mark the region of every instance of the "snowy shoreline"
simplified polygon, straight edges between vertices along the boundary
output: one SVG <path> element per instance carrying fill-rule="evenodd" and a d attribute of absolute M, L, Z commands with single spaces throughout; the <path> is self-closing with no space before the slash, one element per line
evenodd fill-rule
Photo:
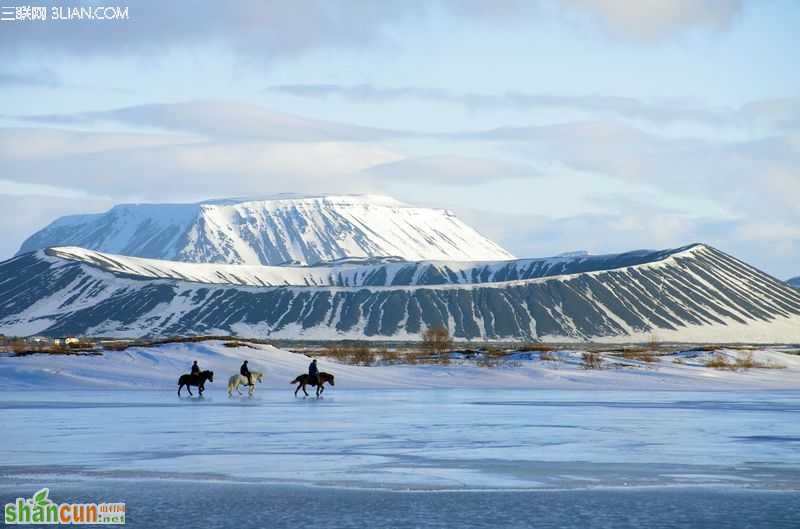
<path fill-rule="evenodd" d="M 679 390 L 703 391 L 800 389 L 800 356 L 781 352 L 780 348 L 760 348 L 750 352 L 754 361 L 771 368 L 719 369 L 704 366 L 715 354 L 734 362 L 741 351 L 722 348 L 717 351 L 684 351 L 658 357 L 656 362 L 647 362 L 601 353 L 602 369 L 586 369 L 582 361 L 583 350 L 567 349 L 549 353 L 550 360 L 542 360 L 541 353 L 534 351 L 513 353 L 494 366 L 486 367 L 455 355 L 448 365 L 384 365 L 360 366 L 341 363 L 324 356 L 319 359 L 321 369 L 336 375 L 336 386 L 328 394 L 355 389 L 506 389 Z M 178 376 L 188 371 L 192 361 L 197 359 L 201 367 L 215 372 L 214 382 L 207 385 L 207 390 L 214 394 L 224 391 L 229 375 L 236 374 L 243 359 L 249 360 L 251 369 L 265 372 L 265 380 L 257 389 L 291 390 L 290 380 L 306 371 L 310 357 L 268 345 L 250 344 L 233 347 L 223 341 L 212 340 L 207 342 L 165 344 L 152 347 L 132 347 L 122 351 L 105 351 L 100 356 L 36 354 L 18 357 L 0 356 L 0 391 L 25 389 L 54 390 L 84 389 L 175 390 Z"/>

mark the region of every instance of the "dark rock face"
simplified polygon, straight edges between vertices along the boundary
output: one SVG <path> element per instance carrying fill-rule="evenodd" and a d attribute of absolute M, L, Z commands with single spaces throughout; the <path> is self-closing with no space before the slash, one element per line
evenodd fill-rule
<path fill-rule="evenodd" d="M 93 265 L 50 256 L 41 251 L 22 255 L 0 264 L 0 332 L 11 334 L 155 336 L 217 333 L 282 338 L 380 338 L 415 339 L 426 327 L 444 325 L 457 339 L 578 339 L 612 339 L 647 333 L 692 331 L 692 337 L 710 328 L 717 335 L 731 329 L 729 341 L 737 341 L 736 328 L 775 329 L 773 342 L 800 340 L 800 291 L 713 248 L 700 245 L 663 252 L 638 252 L 603 257 L 603 262 L 579 257 L 543 272 L 533 260 L 508 263 L 508 268 L 485 275 L 476 267 L 469 284 L 457 284 L 438 268 L 424 274 L 397 274 L 389 287 L 379 273 L 359 287 L 261 287 L 205 284 L 171 279 L 157 279 L 115 275 Z M 421 278 L 416 285 L 407 284 L 413 276 Z"/>

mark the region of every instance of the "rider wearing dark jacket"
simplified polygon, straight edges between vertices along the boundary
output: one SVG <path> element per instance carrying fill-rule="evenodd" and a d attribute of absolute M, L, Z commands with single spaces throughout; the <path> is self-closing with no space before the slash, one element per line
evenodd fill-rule
<path fill-rule="evenodd" d="M 200 374 L 200 370 L 197 361 L 195 360 L 192 365 L 191 370 L 191 375 L 198 375 Z"/>
<path fill-rule="evenodd" d="M 240 374 L 243 376 L 247 377 L 248 383 L 248 385 L 252 385 L 251 379 L 251 375 L 250 371 L 248 367 L 248 362 L 249 361 L 245 360 L 242 365 L 240 369 Z"/>
<path fill-rule="evenodd" d="M 316 359 L 313 359 L 309 366 L 308 372 L 310 381 L 315 384 L 318 384 L 318 379 L 319 373 Z"/>

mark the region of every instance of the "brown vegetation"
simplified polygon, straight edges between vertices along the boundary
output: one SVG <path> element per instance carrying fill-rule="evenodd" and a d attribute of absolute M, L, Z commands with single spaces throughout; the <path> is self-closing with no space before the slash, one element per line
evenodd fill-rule
<path fill-rule="evenodd" d="M 424 349 L 436 353 L 442 353 L 452 348 L 452 339 L 447 328 L 440 326 L 427 328 L 423 335 L 423 340 L 422 344 Z"/>
<path fill-rule="evenodd" d="M 720 369 L 727 369 L 731 370 L 756 368 L 767 369 L 783 369 L 785 366 L 769 363 L 758 362 L 753 359 L 753 352 L 749 352 L 739 353 L 736 359 L 732 361 L 727 358 L 723 355 L 719 353 L 715 354 L 712 358 L 705 363 L 705 367 Z"/>
<path fill-rule="evenodd" d="M 643 350 L 641 351 L 627 351 L 623 352 L 622 356 L 626 359 L 650 363 L 654 363 L 659 361 L 658 356 L 654 354 L 652 350 Z"/>
<path fill-rule="evenodd" d="M 600 353 L 590 352 L 582 352 L 583 368 L 586 369 L 602 369 L 602 359 Z"/>

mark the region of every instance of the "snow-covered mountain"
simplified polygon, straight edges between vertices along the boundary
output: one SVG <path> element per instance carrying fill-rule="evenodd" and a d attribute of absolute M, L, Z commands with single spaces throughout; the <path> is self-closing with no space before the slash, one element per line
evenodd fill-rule
<path fill-rule="evenodd" d="M 787 283 L 797 288 L 800 288 L 800 276 L 787 280 Z"/>
<path fill-rule="evenodd" d="M 427 260 L 495 260 L 514 259 L 512 255 L 465 224 L 448 210 L 413 207 L 385 196 L 367 195 L 337 195 L 306 197 L 284 195 L 263 199 L 231 199 L 189 204 L 129 204 L 115 206 L 106 213 L 63 217 L 33 235 L 23 243 L 18 254 L 54 246 L 77 246 L 116 254 L 178 261 L 258 265 L 311 264 L 339 259 L 394 256 L 410 261 Z"/>
<path fill-rule="evenodd" d="M 187 265 L 130 260 L 70 248 L 26 253 L 0 264 L 0 333 L 22 334 L 135 336 L 189 334 L 236 334 L 257 337 L 322 339 L 330 338 L 417 339 L 425 328 L 444 324 L 458 339 L 571 340 L 621 341 L 658 339 L 662 340 L 724 342 L 800 342 L 800 291 L 705 244 L 671 250 L 603 256 L 581 256 L 502 263 L 414 263 L 403 280 L 403 263 L 368 263 L 364 274 L 353 272 L 351 262 L 324 267 L 294 268 L 290 271 L 256 270 L 252 267 L 219 267 L 220 279 L 212 281 L 213 268 L 187 269 Z M 290 286 L 309 282 L 323 286 Z"/>

